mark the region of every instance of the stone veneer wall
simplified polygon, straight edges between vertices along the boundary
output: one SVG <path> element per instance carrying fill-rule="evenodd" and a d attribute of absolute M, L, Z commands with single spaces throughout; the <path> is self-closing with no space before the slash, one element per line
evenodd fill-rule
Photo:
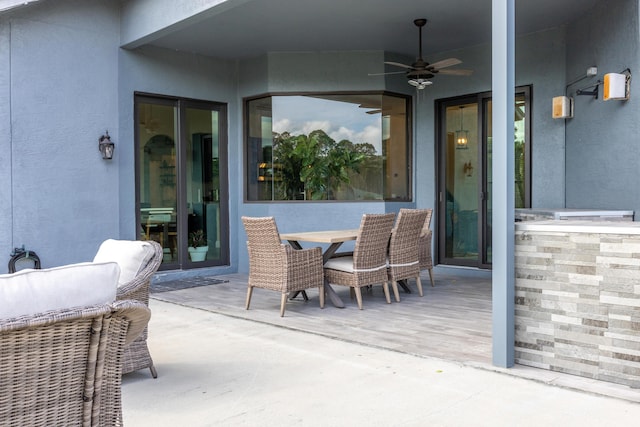
<path fill-rule="evenodd" d="M 536 225 L 532 223 L 516 223 L 515 250 L 516 291 L 515 312 L 515 358 L 517 363 L 640 388 L 640 228 L 625 229 L 617 227 L 592 227 L 555 221 L 556 226 Z"/>

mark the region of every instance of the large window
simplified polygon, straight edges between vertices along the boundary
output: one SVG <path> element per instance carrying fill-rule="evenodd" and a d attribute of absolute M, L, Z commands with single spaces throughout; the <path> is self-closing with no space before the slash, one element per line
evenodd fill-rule
<path fill-rule="evenodd" d="M 328 200 L 411 200 L 410 97 L 378 93 L 356 94 L 330 94 L 274 95 L 246 100 L 246 188 L 248 201 Z"/>

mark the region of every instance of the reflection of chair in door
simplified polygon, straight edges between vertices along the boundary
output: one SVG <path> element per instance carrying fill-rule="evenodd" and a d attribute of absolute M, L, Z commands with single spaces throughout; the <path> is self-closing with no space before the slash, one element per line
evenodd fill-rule
<path fill-rule="evenodd" d="M 148 211 L 148 215 L 145 232 L 146 236 L 146 240 L 153 240 L 158 242 L 164 248 L 168 248 L 170 251 L 173 258 L 176 243 L 177 234 L 176 229 L 175 222 L 173 222 L 173 208 L 150 208 Z"/>

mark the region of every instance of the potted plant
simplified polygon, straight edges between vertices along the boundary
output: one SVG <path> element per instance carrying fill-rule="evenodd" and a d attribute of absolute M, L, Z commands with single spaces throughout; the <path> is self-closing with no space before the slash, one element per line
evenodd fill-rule
<path fill-rule="evenodd" d="M 208 250 L 207 238 L 202 228 L 197 230 L 189 234 L 189 244 L 188 251 L 192 262 L 205 261 Z"/>

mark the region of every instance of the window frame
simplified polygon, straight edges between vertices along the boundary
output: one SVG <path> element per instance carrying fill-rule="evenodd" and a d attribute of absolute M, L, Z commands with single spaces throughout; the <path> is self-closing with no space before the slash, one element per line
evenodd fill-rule
<path fill-rule="evenodd" d="M 381 90 L 367 91 L 324 91 L 266 92 L 242 98 L 243 158 L 243 201 L 248 204 L 265 203 L 359 203 L 413 202 L 414 196 L 414 152 L 413 129 L 413 96 L 401 93 Z M 389 198 L 385 197 L 386 176 L 383 176 L 383 198 L 374 200 L 364 199 L 340 200 L 249 200 L 248 164 L 249 130 L 250 121 L 248 116 L 249 112 L 248 104 L 252 101 L 268 97 L 291 96 L 348 96 L 350 95 L 377 95 L 394 97 L 405 101 L 405 110 L 406 118 L 405 125 L 407 161 L 406 168 L 406 184 L 407 192 L 406 197 Z M 382 160 L 386 162 L 386 157 Z"/>
<path fill-rule="evenodd" d="M 142 142 L 139 138 L 138 128 L 140 119 L 137 106 L 141 103 L 148 103 L 156 105 L 170 106 L 176 110 L 178 115 L 176 126 L 177 137 L 176 142 L 176 210 L 181 212 L 180 219 L 177 223 L 178 238 L 177 245 L 181 254 L 176 262 L 166 263 L 162 262 L 159 267 L 159 271 L 165 271 L 186 270 L 211 267 L 229 266 L 231 261 L 230 248 L 230 234 L 228 209 L 230 204 L 229 185 L 229 161 L 228 104 L 224 102 L 214 101 L 167 95 L 134 91 L 133 96 L 134 121 L 133 126 L 134 137 L 135 205 L 135 212 L 136 230 L 141 230 L 142 224 L 140 215 L 141 205 L 140 182 L 141 177 L 140 160 L 140 150 Z M 191 261 L 187 253 L 188 229 L 188 213 L 184 210 L 186 205 L 186 155 L 184 151 L 187 144 L 186 140 L 187 136 L 183 134 L 185 128 L 186 112 L 188 108 L 210 109 L 218 112 L 221 123 L 219 130 L 219 191 L 220 215 L 219 221 L 220 233 L 220 255 L 218 259 L 209 259 L 199 262 Z"/>

